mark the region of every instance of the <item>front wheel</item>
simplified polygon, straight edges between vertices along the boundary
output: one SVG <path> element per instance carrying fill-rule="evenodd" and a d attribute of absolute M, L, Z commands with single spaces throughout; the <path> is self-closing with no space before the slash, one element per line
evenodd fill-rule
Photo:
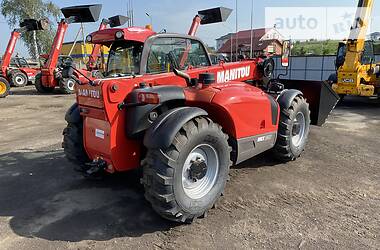
<path fill-rule="evenodd" d="M 9 95 L 10 89 L 10 85 L 8 81 L 3 77 L 0 77 L 0 98 L 3 98 Z"/>
<path fill-rule="evenodd" d="M 22 72 L 18 70 L 17 70 L 11 73 L 11 85 L 15 87 L 23 87 L 27 85 L 28 83 L 28 79 L 27 75 Z"/>
<path fill-rule="evenodd" d="M 61 78 L 59 82 L 59 85 L 61 93 L 66 94 L 73 94 L 75 91 L 74 87 L 75 87 L 76 80 L 73 78 Z"/>
<path fill-rule="evenodd" d="M 51 93 L 53 92 L 55 88 L 53 87 L 47 87 L 43 85 L 42 81 L 42 77 L 41 73 L 38 73 L 35 78 L 35 84 L 34 84 L 37 91 L 40 93 L 46 94 L 47 93 Z"/>
<path fill-rule="evenodd" d="M 288 109 L 283 109 L 281 110 L 279 127 L 277 140 L 274 149 L 274 156 L 282 161 L 291 161 L 297 159 L 301 154 L 304 150 L 308 139 L 310 128 L 310 116 L 309 105 L 306 101 L 302 96 L 297 96 L 293 101 Z"/>
<path fill-rule="evenodd" d="M 145 197 L 151 204 L 155 211 L 163 217 L 173 221 L 191 223 L 194 219 L 205 215 L 209 209 L 213 207 L 224 190 L 226 183 L 231 163 L 230 158 L 231 149 L 228 144 L 228 136 L 222 132 L 221 127 L 207 118 L 195 118 L 184 125 L 176 135 L 171 145 L 168 149 L 164 150 L 156 149 L 149 149 L 146 157 L 143 162 L 143 177 L 142 181 L 145 188 Z"/>

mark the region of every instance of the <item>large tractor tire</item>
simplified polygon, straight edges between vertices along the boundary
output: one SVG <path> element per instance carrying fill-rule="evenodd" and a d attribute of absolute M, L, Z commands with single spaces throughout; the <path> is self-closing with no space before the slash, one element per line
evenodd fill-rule
<path fill-rule="evenodd" d="M 0 77 L 0 98 L 3 98 L 9 95 L 10 89 L 10 85 L 8 81 L 3 77 Z"/>
<path fill-rule="evenodd" d="M 75 86 L 76 80 L 73 78 L 61 78 L 59 82 L 60 92 L 64 94 L 73 94 L 75 91 Z"/>
<path fill-rule="evenodd" d="M 53 87 L 49 87 L 43 86 L 41 77 L 42 77 L 41 73 L 38 73 L 35 78 L 35 86 L 36 90 L 40 93 L 46 94 L 47 93 L 51 93 L 53 92 L 55 88 Z"/>
<path fill-rule="evenodd" d="M 10 75 L 11 75 L 11 85 L 14 87 L 25 87 L 28 83 L 28 78 L 26 74 L 18 70 L 13 70 L 15 71 L 12 71 Z"/>
<path fill-rule="evenodd" d="M 67 126 L 63 131 L 63 141 L 62 146 L 67 159 L 71 162 L 75 164 L 77 169 L 81 170 L 80 168 L 84 166 L 86 163 L 91 162 L 85 150 L 83 140 L 83 120 L 75 121 L 67 118 L 73 110 L 74 105 L 68 112 L 66 116 Z"/>
<path fill-rule="evenodd" d="M 227 142 L 228 136 L 222 132 L 221 126 L 213 122 L 207 118 L 195 118 L 184 125 L 176 135 L 171 145 L 166 150 L 154 149 L 148 149 L 147 156 L 142 162 L 143 168 L 143 177 L 142 182 L 145 188 L 145 197 L 149 201 L 156 212 L 164 218 L 177 222 L 190 223 L 196 218 L 205 216 L 208 210 L 214 206 L 218 199 L 224 191 L 229 172 L 229 168 L 231 164 L 230 157 L 231 148 Z"/>
<path fill-rule="evenodd" d="M 277 141 L 274 148 L 274 154 L 276 158 L 284 162 L 296 160 L 301 155 L 305 148 L 308 138 L 310 130 L 310 116 L 309 105 L 306 101 L 302 96 L 297 96 L 293 101 L 291 105 L 288 109 L 283 109 L 281 110 Z"/>

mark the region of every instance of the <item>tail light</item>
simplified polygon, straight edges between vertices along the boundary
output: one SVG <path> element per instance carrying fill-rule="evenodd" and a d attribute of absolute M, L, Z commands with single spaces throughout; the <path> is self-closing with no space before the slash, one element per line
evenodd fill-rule
<path fill-rule="evenodd" d="M 139 103 L 146 104 L 159 104 L 160 102 L 160 98 L 158 94 L 156 93 L 144 92 L 142 92 L 138 94 L 138 99 Z"/>

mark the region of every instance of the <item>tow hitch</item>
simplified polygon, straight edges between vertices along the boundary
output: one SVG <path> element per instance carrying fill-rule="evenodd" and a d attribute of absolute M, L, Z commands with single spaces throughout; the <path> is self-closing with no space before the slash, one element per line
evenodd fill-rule
<path fill-rule="evenodd" d="M 105 171 L 107 167 L 107 162 L 102 159 L 98 158 L 89 163 L 83 164 L 85 165 L 78 169 L 76 169 L 80 172 L 86 177 L 91 178 L 101 178 L 102 175 Z"/>

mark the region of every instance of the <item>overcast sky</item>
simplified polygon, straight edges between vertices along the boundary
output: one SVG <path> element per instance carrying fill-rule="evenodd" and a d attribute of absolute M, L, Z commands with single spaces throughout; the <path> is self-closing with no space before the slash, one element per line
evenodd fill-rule
<path fill-rule="evenodd" d="M 199 29 L 198 36 L 211 46 L 215 46 L 215 39 L 225 34 L 235 30 L 235 1 L 233 0 L 165 0 L 134 0 L 134 17 L 135 25 L 139 26 L 143 26 L 149 23 L 149 18 L 144 14 L 147 12 L 152 16 L 154 30 L 159 31 L 164 28 L 169 32 L 183 33 L 187 33 L 193 17 L 199 10 L 214 7 L 222 6 L 234 9 L 234 12 L 226 23 L 203 26 Z M 266 0 L 254 0 L 254 28 L 260 28 L 265 26 L 265 8 L 277 6 L 298 6 L 302 7 L 339 6 L 353 7 L 357 5 L 358 0 Z M 108 17 L 119 14 L 125 14 L 127 9 L 125 0 L 60 0 L 53 0 L 54 3 L 60 7 L 64 7 L 82 4 L 101 3 L 103 6 L 101 17 Z M 238 0 L 238 24 L 239 30 L 249 29 L 250 25 L 250 20 L 251 0 Z M 4 17 L 0 16 L 0 55 L 4 52 L 11 31 L 5 21 Z M 79 27 L 79 24 L 72 24 L 64 41 L 72 41 Z M 85 29 L 87 34 L 97 29 L 99 24 L 86 24 Z M 16 51 L 22 55 L 26 55 L 26 51 L 21 41 L 16 47 Z M 380 5 L 376 5 L 374 13 L 380 13 Z"/>

